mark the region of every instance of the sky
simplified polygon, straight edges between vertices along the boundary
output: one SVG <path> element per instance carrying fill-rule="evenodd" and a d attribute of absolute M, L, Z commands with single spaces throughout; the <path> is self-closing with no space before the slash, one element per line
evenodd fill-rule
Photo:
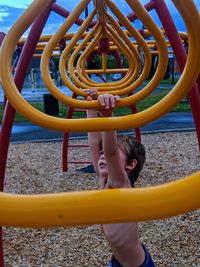
<path fill-rule="evenodd" d="M 33 0 L 0 0 L 0 32 L 7 33 L 12 26 L 15 22 L 30 4 Z M 64 18 L 52 12 L 50 16 L 44 29 L 42 34 L 53 34 L 59 27 L 64 21 Z M 168 7 L 177 27 L 179 31 L 185 31 L 185 26 L 183 21 L 171 0 L 165 0 Z M 81 1 L 79 0 L 58 0 L 55 2 L 65 8 L 69 11 L 72 11 L 75 6 Z M 131 11 L 125 0 L 113 0 L 127 16 Z M 161 26 L 158 18 L 154 11 L 149 13 L 154 17 L 157 24 Z M 200 0 L 194 0 L 194 1 L 199 11 L 200 9 Z M 134 25 L 138 28 L 141 28 L 141 23 L 137 20 Z M 75 25 L 70 29 L 70 33 L 76 31 L 77 27 Z M 141 0 L 141 3 L 145 4 L 149 1 L 146 0 Z M 89 13 L 91 9 L 91 5 L 89 7 Z M 28 34 L 28 31 L 23 34 L 26 35 Z M 82 18 L 86 15 L 83 13 Z M 91 4 L 94 1 L 91 0 Z M 185 0 L 183 1 L 189 1 Z"/>

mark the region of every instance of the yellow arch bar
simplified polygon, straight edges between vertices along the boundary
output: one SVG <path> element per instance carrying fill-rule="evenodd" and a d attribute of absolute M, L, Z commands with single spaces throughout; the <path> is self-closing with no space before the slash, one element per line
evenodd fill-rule
<path fill-rule="evenodd" d="M 0 193 L 0 225 L 16 227 L 47 227 L 70 226 L 102 223 L 138 221 L 157 219 L 173 216 L 200 208 L 199 188 L 200 178 L 200 172 L 181 180 L 163 185 L 153 187 L 137 189 L 116 189 L 63 193 L 35 195 L 16 195 L 5 193 Z"/>

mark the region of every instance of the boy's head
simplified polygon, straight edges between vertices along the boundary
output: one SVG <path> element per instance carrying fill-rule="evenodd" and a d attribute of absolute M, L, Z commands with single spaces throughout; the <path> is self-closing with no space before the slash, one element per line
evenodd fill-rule
<path fill-rule="evenodd" d="M 137 140 L 137 139 L 132 136 L 122 135 L 118 135 L 117 138 L 119 148 L 125 153 L 126 157 L 127 165 L 131 165 L 132 161 L 136 159 L 137 163 L 133 169 L 128 173 L 129 179 L 131 183 L 132 186 L 134 186 L 134 184 L 137 179 L 145 161 L 145 149 L 144 145 Z"/>

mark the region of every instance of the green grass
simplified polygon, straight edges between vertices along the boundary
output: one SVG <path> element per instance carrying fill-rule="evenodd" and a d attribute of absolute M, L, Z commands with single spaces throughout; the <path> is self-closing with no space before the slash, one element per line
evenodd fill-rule
<path fill-rule="evenodd" d="M 137 110 L 140 111 L 144 110 L 153 105 L 163 98 L 169 91 L 168 89 L 163 89 L 155 93 L 154 93 L 144 99 L 137 104 Z M 180 103 L 172 110 L 173 112 L 180 111 L 178 112 L 187 111 L 191 111 L 190 106 L 186 101 Z M 117 108 L 115 111 L 115 115 L 118 116 L 124 116 L 128 114 L 131 114 L 131 110 L 128 106 L 123 108 Z M 63 104 L 59 104 L 59 112 L 58 117 L 63 118 L 67 117 L 66 116 L 66 108 Z M 42 102 L 33 102 L 32 105 L 33 106 L 37 109 L 43 112 L 44 112 L 44 103 Z M 28 120 L 16 111 L 15 122 L 25 122 Z M 74 118 L 78 118 L 85 117 L 85 112 L 75 112 L 73 116 Z M 1 103 L 0 106 L 0 121 L 2 121 L 3 107 L 3 103 Z"/>
<path fill-rule="evenodd" d="M 15 120 L 13 121 L 18 122 L 27 122 L 27 119 L 24 117 L 18 112 L 16 112 L 15 116 Z M 44 106 L 43 102 L 34 102 L 36 103 L 31 103 L 31 105 L 35 107 L 37 109 L 43 112 L 44 112 Z M 3 110 L 4 104 L 2 103 L 0 103 L 0 122 L 2 121 L 3 115 Z"/>

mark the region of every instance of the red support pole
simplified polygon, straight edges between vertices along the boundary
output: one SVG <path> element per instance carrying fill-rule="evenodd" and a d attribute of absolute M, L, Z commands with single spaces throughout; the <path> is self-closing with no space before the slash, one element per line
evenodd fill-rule
<path fill-rule="evenodd" d="M 200 75 L 199 75 L 197 80 L 197 84 L 199 93 L 200 95 Z"/>
<path fill-rule="evenodd" d="M 68 168 L 68 156 L 69 140 L 69 133 L 67 132 L 65 132 L 63 136 L 62 154 L 62 166 L 63 172 L 67 172 Z M 67 115 L 66 117 L 67 119 L 71 119 L 73 114 L 73 109 L 74 111 L 73 107 L 68 107 Z M 76 98 L 75 95 L 76 94 L 73 94 L 73 98 Z"/>
<path fill-rule="evenodd" d="M 0 32 L 0 47 L 4 39 L 6 34 L 4 32 Z"/>
<path fill-rule="evenodd" d="M 0 266 L 3 267 L 4 267 L 4 260 L 3 245 L 3 231 L 1 226 L 0 228 Z M 0 47 L 2 43 L 5 36 L 5 33 L 1 32 L 0 33 Z M 5 101 L 6 101 L 4 97 L 4 104 L 5 106 Z"/>
<path fill-rule="evenodd" d="M 76 164 L 77 163 L 82 164 L 91 163 L 91 161 L 87 161 L 73 160 L 68 160 L 69 148 L 70 147 L 88 147 L 88 145 L 84 144 L 80 144 L 76 145 L 76 144 L 73 145 L 69 145 L 69 133 L 67 132 L 65 132 L 63 137 L 62 152 L 62 168 L 63 172 L 67 172 L 68 170 L 68 163 L 72 163 Z M 67 119 L 71 119 L 73 115 L 74 109 L 73 107 L 68 107 L 68 109 L 66 117 Z M 72 97 L 74 98 L 78 97 L 73 93 Z"/>
<path fill-rule="evenodd" d="M 70 12 L 64 8 L 60 6 L 56 3 L 53 3 L 52 6 L 52 11 L 53 11 L 65 18 L 67 18 L 70 14 Z M 83 19 L 79 18 L 78 18 L 76 22 L 77 25 L 81 26 L 84 21 Z"/>
<path fill-rule="evenodd" d="M 0 48 L 1 46 L 1 45 L 6 35 L 4 32 L 0 32 Z M 4 110 L 5 108 L 5 107 L 7 100 L 5 96 L 4 97 Z"/>
<path fill-rule="evenodd" d="M 158 15 L 162 23 L 167 36 L 169 40 L 178 64 L 181 72 L 182 72 L 185 66 L 187 58 L 187 56 L 181 41 L 181 39 L 173 21 L 173 20 L 165 3 L 165 1 L 161 0 L 153 0 L 151 1 L 155 4 L 155 8 Z M 200 94 L 196 85 L 194 85 L 190 91 L 188 95 L 188 97 L 191 107 L 194 121 L 196 129 L 197 136 L 199 147 L 200 149 Z"/>
<path fill-rule="evenodd" d="M 19 91 L 21 92 L 23 84 L 25 79 L 26 73 L 28 68 L 37 43 L 39 39 L 45 24 L 48 18 L 51 11 L 51 3 L 38 17 L 33 24 L 19 60 L 18 63 L 14 78 L 15 83 Z M 0 191 L 3 191 L 4 188 L 5 172 L 9 144 L 14 118 L 16 111 L 7 101 L 2 122 L 0 137 Z M 4 267 L 3 248 L 2 233 L 0 233 L 0 267 Z"/>
<path fill-rule="evenodd" d="M 144 6 L 147 11 L 152 11 L 150 10 L 154 9 L 154 4 L 151 0 L 150 2 L 146 3 Z M 131 13 L 126 17 L 132 22 L 137 19 L 137 17 L 135 13 L 133 12 Z"/>
<path fill-rule="evenodd" d="M 141 131 L 139 127 L 137 128 L 135 128 L 135 138 L 139 141 L 141 142 Z M 138 113 L 137 112 L 137 108 L 136 104 L 134 104 L 129 108 L 131 108 L 132 114 Z"/>

